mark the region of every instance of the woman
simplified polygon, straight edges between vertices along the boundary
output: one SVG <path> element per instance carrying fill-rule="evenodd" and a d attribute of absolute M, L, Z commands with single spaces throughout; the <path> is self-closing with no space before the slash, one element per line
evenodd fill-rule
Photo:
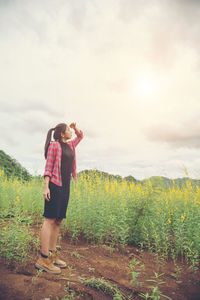
<path fill-rule="evenodd" d="M 37 269 L 41 269 L 54 274 L 60 274 L 62 268 L 66 267 L 66 263 L 62 260 L 58 258 L 58 254 L 56 248 L 57 240 L 61 224 L 63 218 L 66 218 L 66 214 L 70 192 L 70 185 L 71 173 L 75 182 L 77 178 L 76 167 L 76 155 L 75 148 L 82 139 L 83 137 L 83 132 L 76 127 L 76 123 L 71 123 L 69 127 L 66 123 L 62 123 L 51 129 L 48 132 L 45 145 L 45 154 L 46 162 L 44 176 L 44 193 L 43 195 L 45 200 L 43 217 L 45 216 L 40 235 L 41 243 L 41 252 L 39 258 L 35 265 Z M 70 128 L 74 129 L 75 133 L 77 136 L 73 141 L 66 141 L 72 137 L 72 132 Z M 53 136 L 55 141 L 51 142 L 51 137 L 54 130 Z"/>

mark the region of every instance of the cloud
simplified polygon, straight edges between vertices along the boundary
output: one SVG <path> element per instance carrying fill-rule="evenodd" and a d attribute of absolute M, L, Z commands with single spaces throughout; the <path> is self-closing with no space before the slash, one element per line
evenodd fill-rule
<path fill-rule="evenodd" d="M 52 107 L 52 106 L 47 104 L 42 100 L 32 100 L 28 99 L 30 100 L 26 100 L 19 102 L 11 102 L 13 103 L 2 101 L 0 102 L 1 108 L 1 112 L 8 113 L 8 114 L 13 113 L 24 114 L 30 112 L 30 111 L 34 113 L 41 112 L 42 112 L 49 115 L 53 115 L 57 117 L 62 117 L 63 115 L 63 113 L 62 112 L 57 110 L 56 106 Z"/>
<path fill-rule="evenodd" d="M 15 147 L 20 145 L 20 141 L 18 140 L 16 136 L 11 135 L 11 132 L 4 130 L 4 128 L 1 128 L 1 143 L 5 143 L 7 145 L 13 147 L 11 146 L 15 145 Z"/>
<path fill-rule="evenodd" d="M 126 28 L 132 24 L 132 28 L 137 27 L 140 33 L 140 40 L 134 30 L 129 34 L 130 41 L 133 45 L 134 48 L 137 47 L 138 42 L 141 43 L 141 48 L 147 60 L 153 64 L 157 68 L 170 69 L 176 60 L 176 59 L 179 54 L 179 46 L 182 45 L 193 48 L 198 53 L 200 50 L 200 21 L 199 23 L 200 15 L 200 1 L 196 0 L 189 1 L 187 0 L 166 0 L 162 1 L 158 0 L 148 1 L 142 0 L 140 1 L 124 0 L 119 1 L 119 19 L 126 24 Z"/>
<path fill-rule="evenodd" d="M 9 3 L 13 3 L 16 1 L 14 0 L 0 0 L 0 6 L 5 6 L 11 4 Z"/>
<path fill-rule="evenodd" d="M 86 12 L 87 2 L 89 1 L 79 1 L 69 0 L 71 1 L 67 1 L 68 5 L 70 11 L 68 15 L 68 21 L 74 26 L 76 30 L 80 31 L 82 29 L 86 15 L 87 10 Z"/>
<path fill-rule="evenodd" d="M 185 121 L 178 125 L 179 124 L 159 124 L 155 126 L 151 126 L 150 128 L 145 128 L 144 133 L 148 140 L 151 141 L 162 143 L 166 143 L 172 147 L 177 148 L 181 147 L 186 148 L 200 148 L 200 120 L 199 116 L 197 116 L 192 119 Z"/>
<path fill-rule="evenodd" d="M 87 137 L 88 138 L 93 140 L 96 139 L 97 139 L 102 136 L 101 135 L 100 133 L 98 133 L 93 129 L 87 128 L 89 129 L 84 130 L 86 131 L 84 132 Z M 103 133 L 101 134 L 103 135 Z"/>
<path fill-rule="evenodd" d="M 30 145 L 34 144 L 33 140 L 36 138 L 35 143 L 40 143 L 46 139 L 46 135 L 48 130 L 52 127 L 61 122 L 65 121 L 64 114 L 62 111 L 58 111 L 56 106 L 49 105 L 44 102 L 40 101 L 36 101 L 30 100 L 32 101 L 13 102 L 15 103 L 5 102 L 5 101 L 0 103 L 1 109 L 0 117 L 1 135 L 1 147 L 11 146 L 15 145 L 15 149 L 21 147 L 26 140 L 26 144 L 25 148 L 34 147 Z"/>

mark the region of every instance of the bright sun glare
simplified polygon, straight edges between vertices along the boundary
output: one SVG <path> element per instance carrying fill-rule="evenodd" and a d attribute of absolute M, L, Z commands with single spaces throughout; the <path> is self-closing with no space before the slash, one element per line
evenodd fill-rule
<path fill-rule="evenodd" d="M 151 95 L 155 93 L 156 91 L 156 84 L 155 80 L 154 80 L 151 78 L 142 78 L 144 79 L 140 79 L 140 81 L 138 83 L 138 90 L 141 94 L 146 95 Z"/>
<path fill-rule="evenodd" d="M 158 93 L 160 88 L 160 84 L 158 79 L 152 74 L 141 74 L 136 80 L 134 83 L 134 93 L 136 93 L 137 97 L 141 98 L 145 100 L 150 99 L 148 100 L 152 99 L 157 96 Z"/>

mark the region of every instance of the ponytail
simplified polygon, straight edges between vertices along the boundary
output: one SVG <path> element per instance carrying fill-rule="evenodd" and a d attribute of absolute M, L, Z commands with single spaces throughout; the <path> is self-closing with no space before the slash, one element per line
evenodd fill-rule
<path fill-rule="evenodd" d="M 51 140 L 52 133 L 54 130 L 54 134 L 53 137 L 55 141 L 60 141 L 61 139 L 61 133 L 65 133 L 67 125 L 65 123 L 61 123 L 59 124 L 54 128 L 52 128 L 48 131 L 46 140 L 44 149 L 44 153 L 45 159 L 47 158 L 48 148 L 50 144 Z"/>
<path fill-rule="evenodd" d="M 44 154 L 46 160 L 47 157 L 48 148 L 49 146 L 51 141 L 52 131 L 56 129 L 54 128 L 52 128 L 48 131 L 46 140 L 44 150 Z"/>

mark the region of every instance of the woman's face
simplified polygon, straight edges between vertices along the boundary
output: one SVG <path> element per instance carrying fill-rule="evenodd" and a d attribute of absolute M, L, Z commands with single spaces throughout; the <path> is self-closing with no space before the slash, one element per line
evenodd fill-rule
<path fill-rule="evenodd" d="M 69 139 L 71 139 L 72 135 L 72 132 L 69 126 L 67 124 L 66 127 L 65 133 L 61 133 L 61 137 L 66 140 Z"/>

